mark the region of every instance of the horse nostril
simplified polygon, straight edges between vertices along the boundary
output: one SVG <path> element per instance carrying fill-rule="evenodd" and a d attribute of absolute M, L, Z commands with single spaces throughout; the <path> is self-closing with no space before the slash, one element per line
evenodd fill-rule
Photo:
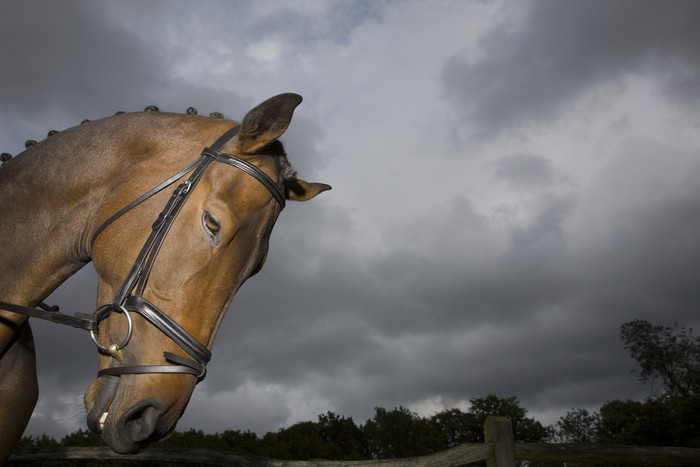
<path fill-rule="evenodd" d="M 122 419 L 119 423 L 124 436 L 134 442 L 138 442 L 148 440 L 153 434 L 157 426 L 161 416 L 161 411 L 149 403 L 144 404 L 140 404 L 131 409 Z"/>
<path fill-rule="evenodd" d="M 103 432 L 103 438 L 107 443 L 115 452 L 123 454 L 132 454 L 140 452 L 147 447 L 150 442 L 155 441 L 163 436 L 156 434 L 162 416 L 164 412 L 156 401 L 150 399 L 141 401 L 130 409 L 124 414 L 112 425 L 107 423 Z"/>

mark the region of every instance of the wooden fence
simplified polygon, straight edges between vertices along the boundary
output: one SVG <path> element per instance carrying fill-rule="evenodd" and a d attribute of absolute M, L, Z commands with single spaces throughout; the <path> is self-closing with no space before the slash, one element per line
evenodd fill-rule
<path fill-rule="evenodd" d="M 82 459 L 93 459 L 108 460 L 113 459 L 188 463 L 201 466 L 274 467 L 437 467 L 460 466 L 471 463 L 486 461 L 488 467 L 514 467 L 517 459 L 533 462 L 603 464 L 645 466 L 700 466 L 700 449 L 669 447 L 652 447 L 588 444 L 536 444 L 514 443 L 512 424 L 506 417 L 488 417 L 485 424 L 485 443 L 475 444 L 465 444 L 426 456 L 410 458 L 360 461 L 288 461 L 202 449 L 166 449 L 152 448 L 135 455 L 119 455 L 105 447 L 89 448 L 57 448 L 38 451 L 17 451 L 9 458 L 9 466 L 24 465 L 34 461 Z"/>

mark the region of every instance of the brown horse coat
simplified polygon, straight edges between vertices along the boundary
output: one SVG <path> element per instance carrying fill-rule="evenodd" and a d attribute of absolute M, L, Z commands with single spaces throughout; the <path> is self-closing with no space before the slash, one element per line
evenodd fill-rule
<path fill-rule="evenodd" d="M 123 215 L 90 242 L 97 227 L 126 204 L 196 160 L 200 152 L 235 123 L 193 115 L 147 112 L 121 114 L 91 122 L 56 134 L 0 166 L 0 301 L 33 307 L 91 259 L 98 274 L 98 304 L 111 302 L 150 231 L 151 225 L 173 191 L 168 188 Z M 261 183 L 237 168 L 215 163 L 209 167 L 175 221 L 159 252 L 143 297 L 159 307 L 210 349 L 220 322 L 237 289 L 264 264 L 270 232 L 281 209 Z M 101 433 L 106 442 L 117 452 L 136 452 L 170 433 L 183 412 L 197 380 L 188 374 L 132 374 L 97 378 L 84 394 L 90 428 Z M 22 315 L 0 310 L 0 463 L 8 457 L 27 424 L 38 396 L 33 342 L 29 325 Z M 286 130 L 301 96 L 283 93 L 252 109 L 242 121 L 239 134 L 222 149 L 256 165 L 281 186 L 289 200 L 305 201 L 330 188 L 326 184 L 304 182 L 293 175 L 276 139 Z M 125 364 L 163 365 L 163 350 L 186 356 L 180 347 L 137 314 L 133 319 L 133 338 L 123 350 Z M 99 339 L 106 343 L 120 341 L 126 329 L 124 317 L 115 312 L 99 325 Z M 100 369 L 121 365 L 108 354 L 98 354 Z"/>

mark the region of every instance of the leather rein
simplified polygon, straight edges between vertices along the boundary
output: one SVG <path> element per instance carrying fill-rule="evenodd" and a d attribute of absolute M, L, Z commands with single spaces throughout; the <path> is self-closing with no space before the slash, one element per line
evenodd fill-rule
<path fill-rule="evenodd" d="M 60 313 L 58 308 L 39 303 L 39 309 L 12 304 L 0 301 L 1 309 L 90 331 L 91 336 L 99 351 L 110 355 L 123 365 L 122 349 L 129 343 L 133 329 L 130 312 L 139 314 L 177 344 L 193 358 L 188 358 L 169 352 L 163 352 L 167 365 L 147 365 L 117 366 L 99 370 L 98 376 L 120 376 L 124 374 L 169 373 L 192 374 L 201 382 L 206 373 L 206 366 L 212 357 L 209 349 L 163 311 L 143 297 L 145 287 L 159 251 L 179 212 L 211 163 L 220 162 L 236 167 L 258 180 L 271 194 L 281 207 L 285 207 L 285 196 L 279 185 L 260 169 L 254 165 L 233 155 L 219 153 L 224 145 L 238 133 L 240 126 L 236 126 L 227 131 L 210 146 L 203 150 L 200 157 L 194 162 L 125 206 L 105 221 L 94 233 L 91 242 L 92 244 L 102 231 L 125 213 L 188 174 L 188 178 L 179 184 L 153 224 L 151 233 L 145 242 L 131 269 L 111 303 L 103 304 L 91 315 L 79 313 L 73 316 Z M 104 346 L 98 342 L 98 324 L 115 311 L 125 314 L 128 325 L 127 334 L 121 343 Z"/>

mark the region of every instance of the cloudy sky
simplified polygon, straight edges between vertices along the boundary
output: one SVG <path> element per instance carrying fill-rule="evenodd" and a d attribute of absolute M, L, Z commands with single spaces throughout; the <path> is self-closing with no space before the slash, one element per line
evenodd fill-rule
<path fill-rule="evenodd" d="M 424 416 L 452 406 L 467 409 L 469 398 L 488 395 L 517 396 L 532 417 L 549 424 L 572 407 L 596 409 L 611 399 L 643 398 L 650 393 L 630 372 L 634 366 L 619 337 L 619 325 L 639 317 L 661 325 L 700 326 L 700 273 L 700 3 L 693 1 L 325 1 L 67 1 L 3 0 L 0 4 L 0 151 L 18 154 L 27 139 L 42 139 L 48 131 L 152 104 L 180 113 L 190 106 L 239 120 L 256 104 L 281 92 L 294 91 L 305 97 L 282 141 L 302 178 L 331 184 L 334 189 L 307 203 L 289 205 L 276 225 L 266 266 L 239 291 L 217 338 L 207 379 L 198 386 L 178 429 L 249 429 L 262 433 L 333 411 L 363 424 L 376 407 L 406 406 Z M 60 437 L 85 425 L 82 392 L 96 375 L 96 352 L 86 332 L 35 322 L 41 397 L 27 433 Z M 90 265 L 59 288 L 48 300 L 69 313 L 94 310 L 96 279 Z"/>

